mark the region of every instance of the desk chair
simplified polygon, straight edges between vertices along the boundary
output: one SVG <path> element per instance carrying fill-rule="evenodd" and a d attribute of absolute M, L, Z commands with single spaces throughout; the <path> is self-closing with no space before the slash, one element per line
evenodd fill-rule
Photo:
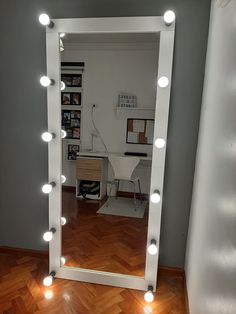
<path fill-rule="evenodd" d="M 108 156 L 109 162 L 110 162 L 114 172 L 114 176 L 110 186 L 109 196 L 110 198 L 111 194 L 112 185 L 117 183 L 117 193 L 119 190 L 119 186 L 120 180 L 124 180 L 129 181 L 133 184 L 134 196 L 134 201 L 135 211 L 136 209 L 137 202 L 136 198 L 135 183 L 138 182 L 138 186 L 140 195 L 141 197 L 141 188 L 140 181 L 139 177 L 134 177 L 133 179 L 132 175 L 135 169 L 140 161 L 140 158 L 136 157 L 115 156 L 110 155 Z"/>

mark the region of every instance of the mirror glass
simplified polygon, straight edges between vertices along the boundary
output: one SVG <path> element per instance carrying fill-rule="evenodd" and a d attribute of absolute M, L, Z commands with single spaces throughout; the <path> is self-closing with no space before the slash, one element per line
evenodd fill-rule
<path fill-rule="evenodd" d="M 148 221 L 150 178 L 151 171 L 158 63 L 159 39 L 159 34 L 118 34 L 67 34 L 61 38 L 61 78 L 62 82 L 61 99 L 61 119 L 62 127 L 66 132 L 66 136 L 62 141 L 62 173 L 67 178 L 62 187 L 62 264 L 66 267 L 72 267 L 131 275 L 144 277 L 145 268 Z"/>

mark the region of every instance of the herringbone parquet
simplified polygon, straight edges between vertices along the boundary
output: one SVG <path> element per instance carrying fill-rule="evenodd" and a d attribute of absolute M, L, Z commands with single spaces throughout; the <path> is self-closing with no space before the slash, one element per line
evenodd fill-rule
<path fill-rule="evenodd" d="M 75 198 L 75 193 L 68 191 L 63 191 L 62 211 L 67 220 L 67 224 L 62 229 L 62 254 L 66 259 L 66 266 L 97 270 L 139 276 L 144 276 L 145 267 L 148 215 L 147 210 L 143 219 L 108 215 L 100 215 L 96 213 L 101 205 L 99 201 L 79 200 Z"/>
<path fill-rule="evenodd" d="M 48 273 L 48 267 L 47 256 L 30 256 L 33 254 L 19 253 L 4 254 L 0 252 L 0 314 L 29 314 L 33 313 L 44 314 L 143 314 L 185 314 L 183 279 L 181 276 L 171 277 L 164 273 L 159 274 L 158 281 L 158 291 L 155 295 L 155 302 L 148 306 L 143 299 L 143 291 L 138 291 L 84 283 L 66 280 L 56 279 L 53 285 L 50 289 L 43 287 L 42 282 L 43 277 Z"/>

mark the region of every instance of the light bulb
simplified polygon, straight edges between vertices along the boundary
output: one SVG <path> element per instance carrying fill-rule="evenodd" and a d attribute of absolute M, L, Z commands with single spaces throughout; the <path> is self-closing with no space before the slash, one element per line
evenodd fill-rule
<path fill-rule="evenodd" d="M 52 190 L 53 186 L 50 184 L 44 184 L 42 188 L 42 192 L 46 194 L 49 194 Z"/>
<path fill-rule="evenodd" d="M 150 245 L 148 247 L 148 253 L 151 255 L 156 255 L 158 251 L 158 249 L 156 244 L 156 240 L 152 239 Z"/>
<path fill-rule="evenodd" d="M 151 199 L 152 203 L 156 203 L 156 204 L 160 202 L 161 197 L 160 196 L 160 192 L 157 190 L 155 190 L 151 195 Z"/>
<path fill-rule="evenodd" d="M 52 240 L 53 236 L 53 232 L 52 231 L 48 231 L 44 233 L 43 236 L 44 241 L 49 242 Z"/>
<path fill-rule="evenodd" d="M 66 138 L 67 134 L 68 133 L 64 130 L 61 130 L 61 138 Z"/>
<path fill-rule="evenodd" d="M 155 141 L 155 146 L 158 148 L 163 148 L 165 145 L 165 140 L 162 138 L 157 138 Z"/>
<path fill-rule="evenodd" d="M 40 84 L 45 87 L 49 87 L 48 86 L 53 84 L 53 82 L 50 78 L 46 76 L 42 76 L 40 79 Z"/>
<path fill-rule="evenodd" d="M 171 10 L 167 10 L 169 11 L 166 11 L 163 17 L 164 17 L 164 22 L 168 25 L 170 25 L 174 22 L 175 18 L 175 13 Z"/>
<path fill-rule="evenodd" d="M 46 26 L 50 24 L 50 17 L 45 13 L 41 14 L 39 17 L 39 21 L 42 25 Z"/>
<path fill-rule="evenodd" d="M 54 137 L 54 134 L 49 132 L 44 132 L 41 136 L 42 140 L 46 142 L 50 142 Z"/>
<path fill-rule="evenodd" d="M 61 265 L 63 266 L 66 262 L 66 261 L 65 257 L 61 257 Z"/>
<path fill-rule="evenodd" d="M 61 82 L 61 90 L 64 90 L 66 86 L 64 82 L 62 80 Z"/>
<path fill-rule="evenodd" d="M 67 34 L 63 33 L 60 33 L 60 38 L 66 37 L 64 36 Z"/>
<path fill-rule="evenodd" d="M 163 76 L 158 79 L 158 83 L 159 87 L 164 88 L 168 86 L 169 82 L 168 78 L 164 76 Z"/>
<path fill-rule="evenodd" d="M 54 278 L 50 275 L 46 277 L 43 279 L 43 282 L 44 286 L 48 287 L 52 285 L 53 279 Z"/>
<path fill-rule="evenodd" d="M 62 226 L 66 224 L 67 221 L 65 217 L 61 217 L 61 224 Z"/>
<path fill-rule="evenodd" d="M 48 300 L 52 299 L 53 297 L 53 292 L 50 290 L 46 290 L 44 293 L 44 297 Z"/>
<path fill-rule="evenodd" d="M 66 176 L 62 175 L 61 176 L 61 182 L 62 184 L 66 182 Z"/>
<path fill-rule="evenodd" d="M 145 301 L 149 303 L 153 302 L 154 298 L 153 292 L 153 288 L 154 287 L 150 286 L 149 285 L 148 290 L 144 295 L 144 297 Z"/>

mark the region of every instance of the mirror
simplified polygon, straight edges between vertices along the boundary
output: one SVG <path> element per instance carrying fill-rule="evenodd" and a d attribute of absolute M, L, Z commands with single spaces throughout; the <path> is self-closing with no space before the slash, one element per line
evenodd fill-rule
<path fill-rule="evenodd" d="M 150 189 L 157 84 L 159 43 L 160 39 L 159 33 L 114 33 L 112 34 L 67 34 L 62 38 L 64 49 L 61 54 L 61 79 L 62 83 L 61 98 L 61 126 L 67 133 L 61 144 L 62 174 L 67 178 L 62 187 L 62 224 L 61 251 L 63 267 L 69 267 L 144 277 L 146 260 Z"/>
<path fill-rule="evenodd" d="M 50 140 L 48 145 L 49 173 L 49 184 L 45 184 L 49 197 L 49 240 L 49 275 L 53 277 L 148 291 L 149 296 L 156 288 L 163 189 L 165 158 L 171 82 L 175 24 L 174 19 L 166 21 L 163 17 L 118 17 L 116 18 L 91 18 L 59 19 L 51 20 L 46 29 L 47 65 L 47 75 L 46 79 L 48 110 L 48 133 Z M 65 51 L 60 55 L 60 49 Z"/>

